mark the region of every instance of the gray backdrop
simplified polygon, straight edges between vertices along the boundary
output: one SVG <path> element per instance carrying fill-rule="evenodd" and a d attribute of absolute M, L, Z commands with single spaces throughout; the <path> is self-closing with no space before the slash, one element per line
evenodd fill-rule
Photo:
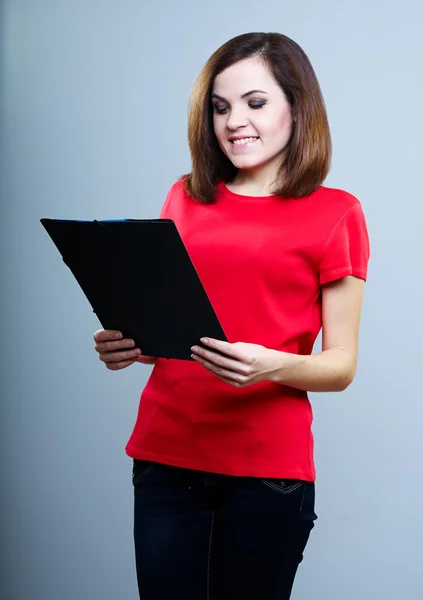
<path fill-rule="evenodd" d="M 422 440 L 421 348 L 422 244 L 422 212 L 420 179 L 423 98 L 421 77 L 422 49 L 420 25 L 423 15 L 419 1 L 353 0 L 230 2 L 110 0 L 4 0 L 1 15 L 1 244 L 2 308 L 1 391 L 2 597 L 6 600 L 133 600 L 137 597 L 132 542 L 131 462 L 123 450 L 136 416 L 139 396 L 151 369 L 138 364 L 121 373 L 109 373 L 95 356 L 91 335 L 99 325 L 86 300 L 39 222 L 40 217 L 79 218 L 156 217 L 169 186 L 190 167 L 186 136 L 186 107 L 191 84 L 210 53 L 230 37 L 249 31 L 281 31 L 299 42 L 310 56 L 324 91 L 334 143 L 333 169 L 325 184 L 346 189 L 362 199 L 372 240 L 372 254 L 362 322 L 360 364 L 355 383 L 343 394 L 314 394 L 318 520 L 294 589 L 293 600 L 391 600 L 420 598 L 423 581 L 421 562 Z"/>

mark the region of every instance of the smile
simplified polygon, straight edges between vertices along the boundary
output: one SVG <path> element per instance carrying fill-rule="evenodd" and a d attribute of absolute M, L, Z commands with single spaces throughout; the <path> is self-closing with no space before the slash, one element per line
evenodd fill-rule
<path fill-rule="evenodd" d="M 254 143 L 255 142 L 260 138 L 257 137 L 249 137 L 245 138 L 230 140 L 231 144 L 238 146 L 241 146 Z"/>

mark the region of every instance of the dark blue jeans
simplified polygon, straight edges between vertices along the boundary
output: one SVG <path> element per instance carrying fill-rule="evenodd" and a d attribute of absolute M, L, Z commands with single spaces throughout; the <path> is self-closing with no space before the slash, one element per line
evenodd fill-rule
<path fill-rule="evenodd" d="M 289 600 L 296 572 L 316 517 L 314 510 L 314 483 L 297 480 L 267 479 L 227 476 L 173 467 L 146 461 L 134 460 L 133 479 L 135 497 L 134 516 L 134 533 L 137 575 L 140 599 L 148 600 Z"/>

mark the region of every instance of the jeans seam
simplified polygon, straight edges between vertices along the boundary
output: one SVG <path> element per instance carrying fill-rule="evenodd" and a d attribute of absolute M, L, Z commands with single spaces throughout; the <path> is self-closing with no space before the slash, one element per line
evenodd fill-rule
<path fill-rule="evenodd" d="M 289 554 L 290 551 L 297 531 L 298 522 L 299 522 L 303 507 L 305 495 L 306 490 L 304 485 L 301 501 L 300 507 L 298 513 L 297 519 L 295 525 L 292 535 L 285 553 L 284 561 L 282 567 L 282 571 L 283 573 L 286 563 L 286 559 Z"/>
<path fill-rule="evenodd" d="M 139 474 L 133 478 L 133 482 L 135 486 L 136 485 L 146 477 L 151 471 L 154 467 L 156 465 L 152 464 Z"/>
<path fill-rule="evenodd" d="M 212 521 L 211 524 L 209 542 L 208 556 L 207 565 L 207 600 L 210 600 L 210 582 L 211 560 L 211 556 L 212 540 L 214 525 L 214 523 L 215 515 L 213 511 Z"/>

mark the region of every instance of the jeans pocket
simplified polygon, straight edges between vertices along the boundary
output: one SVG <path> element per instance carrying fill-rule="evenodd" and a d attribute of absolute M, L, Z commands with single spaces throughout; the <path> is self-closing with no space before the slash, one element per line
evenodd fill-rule
<path fill-rule="evenodd" d="M 155 467 L 155 463 L 145 460 L 134 459 L 133 461 L 132 478 L 132 482 L 134 486 L 141 482 Z"/>
<path fill-rule="evenodd" d="M 285 494 L 289 494 L 293 492 L 303 486 L 305 482 L 303 480 L 291 479 L 261 479 L 261 482 L 266 486 L 280 493 Z"/>

